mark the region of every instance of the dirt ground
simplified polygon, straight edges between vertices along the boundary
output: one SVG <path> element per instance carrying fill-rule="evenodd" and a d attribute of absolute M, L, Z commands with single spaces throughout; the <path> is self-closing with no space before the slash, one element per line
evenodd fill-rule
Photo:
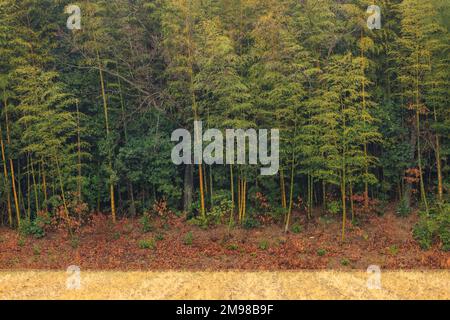
<path fill-rule="evenodd" d="M 382 271 L 377 285 L 369 287 L 368 282 L 371 276 L 364 272 L 309 271 L 293 272 L 110 272 L 80 272 L 80 287 L 73 287 L 73 274 L 60 271 L 34 271 L 10 272 L 2 271 L 0 275 L 0 299 L 106 299 L 150 299 L 154 300 L 189 299 L 197 300 L 206 299 L 221 299 L 225 300 L 240 299 L 296 299 L 300 300 L 309 299 L 435 299 L 450 300 L 450 271 Z"/>
<path fill-rule="evenodd" d="M 299 233 L 284 233 L 282 226 L 273 224 L 249 230 L 234 228 L 229 232 L 226 226 L 211 227 L 207 231 L 189 224 L 182 218 L 172 217 L 166 221 L 162 220 L 152 221 L 153 227 L 150 232 L 144 233 L 138 220 L 124 219 L 114 226 L 107 216 L 97 215 L 89 226 L 83 227 L 74 237 L 69 237 L 66 231 L 50 232 L 42 239 L 21 236 L 16 231 L 6 228 L 0 228 L 0 270 L 64 270 L 71 265 L 78 265 L 84 270 L 159 271 L 220 271 L 235 270 L 258 271 L 307 270 L 339 270 L 343 271 L 358 270 L 365 272 L 369 265 L 376 265 L 385 270 L 424 270 L 450 269 L 450 253 L 442 251 L 437 244 L 427 251 L 422 250 L 412 236 L 412 229 L 417 219 L 417 215 L 401 218 L 390 212 L 381 217 L 374 215 L 362 218 L 357 226 L 348 223 L 346 242 L 340 242 L 340 217 L 320 217 L 308 222 L 300 217 L 294 217 L 294 223 L 302 226 Z M 149 247 L 142 246 L 146 240 Z"/>

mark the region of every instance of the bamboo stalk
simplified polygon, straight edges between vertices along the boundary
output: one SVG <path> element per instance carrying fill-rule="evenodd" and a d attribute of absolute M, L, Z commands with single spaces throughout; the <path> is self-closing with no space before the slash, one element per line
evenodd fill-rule
<path fill-rule="evenodd" d="M 11 176 L 12 187 L 13 191 L 13 195 L 16 212 L 17 226 L 20 227 L 21 218 L 20 213 L 19 201 L 17 193 L 16 185 L 15 180 L 14 166 L 12 158 L 9 155 L 9 160 Z M 6 131 L 7 135 L 7 142 L 8 146 L 11 146 L 11 141 L 10 137 L 9 124 L 8 113 L 7 108 L 8 108 L 7 104 L 7 100 L 6 99 L 4 100 L 5 112 Z"/>
<path fill-rule="evenodd" d="M 438 200 L 442 202 L 443 200 L 443 183 L 442 172 L 440 154 L 440 144 L 439 135 L 437 132 L 435 135 L 435 140 L 436 146 L 435 153 L 437 169 L 438 183 Z M 437 124 L 437 117 L 436 108 L 434 108 L 434 120 Z"/>
<path fill-rule="evenodd" d="M 286 196 L 286 192 L 284 178 L 284 172 L 282 168 L 280 171 L 280 178 L 281 192 L 281 196 L 282 208 L 286 209 L 287 205 Z"/>

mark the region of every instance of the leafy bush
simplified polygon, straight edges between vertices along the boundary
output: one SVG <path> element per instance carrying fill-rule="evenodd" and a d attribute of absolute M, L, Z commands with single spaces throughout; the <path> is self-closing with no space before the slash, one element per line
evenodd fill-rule
<path fill-rule="evenodd" d="M 347 258 L 342 258 L 344 259 L 341 259 L 340 263 L 342 264 L 340 265 L 347 266 L 351 263 L 350 262 Z"/>
<path fill-rule="evenodd" d="M 21 235 L 26 236 L 33 236 L 37 239 L 45 237 L 46 233 L 46 228 L 50 223 L 50 219 L 47 217 L 43 216 L 39 216 L 34 220 L 22 220 L 20 225 L 19 232 Z"/>
<path fill-rule="evenodd" d="M 39 256 L 41 254 L 41 250 L 39 245 L 35 244 L 34 246 L 33 244 L 33 253 L 35 256 Z"/>
<path fill-rule="evenodd" d="M 267 250 L 269 247 L 269 243 L 268 241 L 264 239 L 265 240 L 261 240 L 258 245 L 258 247 L 262 250 Z"/>
<path fill-rule="evenodd" d="M 390 203 L 386 200 L 381 200 L 379 203 L 379 205 L 374 207 L 374 209 L 375 213 L 379 216 L 383 216 L 385 214 L 387 207 L 387 205 Z"/>
<path fill-rule="evenodd" d="M 207 217 L 197 216 L 198 217 L 194 217 L 189 220 L 188 223 L 189 224 L 197 226 L 203 229 L 207 229 L 209 225 L 209 222 Z"/>
<path fill-rule="evenodd" d="M 156 245 L 155 246 L 155 241 L 152 239 L 149 239 L 145 240 L 140 240 L 138 244 L 139 248 L 142 249 L 154 249 Z"/>
<path fill-rule="evenodd" d="M 317 253 L 319 256 L 323 256 L 328 252 L 324 249 L 319 249 L 318 248 Z"/>
<path fill-rule="evenodd" d="M 198 214 L 198 215 L 190 218 L 189 221 L 190 224 L 196 225 L 204 229 L 212 225 L 217 225 L 223 222 L 225 217 L 226 222 L 232 210 L 233 206 L 232 202 L 230 199 L 229 192 L 222 191 L 218 191 L 213 197 L 213 202 L 214 204 L 210 210 L 206 213 L 205 218 Z"/>
<path fill-rule="evenodd" d="M 143 233 L 147 233 L 151 231 L 152 229 L 152 227 L 149 214 L 146 213 L 141 217 L 140 222 L 142 227 L 142 231 Z"/>
<path fill-rule="evenodd" d="M 331 201 L 330 200 L 327 204 L 327 210 L 329 213 L 336 214 L 340 213 L 342 209 L 342 205 L 341 201 L 335 200 Z"/>
<path fill-rule="evenodd" d="M 398 246 L 397 245 L 393 245 L 388 248 L 390 254 L 395 256 L 396 255 L 398 254 L 399 250 Z"/>
<path fill-rule="evenodd" d="M 238 245 L 234 244 L 229 244 L 227 247 L 228 250 L 233 250 L 233 251 L 238 249 Z"/>
<path fill-rule="evenodd" d="M 450 251 L 450 204 L 438 204 L 436 206 L 430 209 L 430 214 L 426 215 L 422 211 L 420 220 L 415 226 L 413 232 L 413 236 L 419 243 L 422 249 L 427 250 L 432 246 L 435 241 L 440 241 L 442 245 L 442 250 L 446 251 Z"/>
<path fill-rule="evenodd" d="M 302 226 L 298 224 L 293 224 L 291 228 L 292 232 L 297 234 L 301 232 L 302 230 Z"/>
<path fill-rule="evenodd" d="M 184 244 L 189 246 L 193 244 L 193 235 L 192 231 L 190 231 L 185 235 L 184 240 Z"/>
<path fill-rule="evenodd" d="M 406 198 L 402 198 L 402 199 L 399 203 L 396 210 L 396 214 L 401 217 L 405 217 L 407 216 L 411 213 L 411 209 L 408 202 Z"/>
<path fill-rule="evenodd" d="M 430 248 L 433 242 L 433 235 L 435 232 L 436 227 L 435 226 L 435 222 L 432 220 L 425 219 L 421 219 L 416 225 L 414 228 L 413 233 L 414 238 L 418 241 L 422 249 L 427 250 Z"/>
<path fill-rule="evenodd" d="M 251 216 L 247 216 L 243 224 L 243 228 L 246 229 L 252 229 L 256 228 L 260 226 L 260 222 L 258 220 Z"/>
<path fill-rule="evenodd" d="M 275 222 L 279 222 L 283 221 L 284 218 L 286 214 L 286 208 L 280 207 L 273 207 L 269 214 Z"/>
<path fill-rule="evenodd" d="M 232 210 L 233 206 L 232 201 L 228 199 L 221 199 L 219 203 L 215 202 L 215 204 L 207 214 L 206 214 L 209 224 L 220 224 L 222 220 L 223 216 L 228 217 Z"/>

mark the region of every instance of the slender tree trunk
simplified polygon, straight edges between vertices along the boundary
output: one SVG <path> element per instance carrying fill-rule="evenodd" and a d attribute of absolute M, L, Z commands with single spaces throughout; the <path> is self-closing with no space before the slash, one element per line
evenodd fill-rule
<path fill-rule="evenodd" d="M 284 177 L 284 172 L 282 168 L 280 171 L 280 180 L 281 192 L 281 196 L 282 208 L 286 209 L 287 205 L 286 196 L 286 191 Z"/>
<path fill-rule="evenodd" d="M 11 176 L 11 181 L 13 192 L 14 201 L 15 207 L 16 212 L 17 226 L 20 227 L 21 218 L 20 211 L 18 195 L 16 188 L 15 177 L 13 160 L 12 160 L 11 156 L 9 156 L 9 160 Z M 10 133 L 9 126 L 9 121 L 7 107 L 8 109 L 7 100 L 4 101 L 5 111 L 6 132 L 7 134 L 7 143 L 10 148 L 11 145 Z"/>
<path fill-rule="evenodd" d="M 184 183 L 183 202 L 183 208 L 185 212 L 189 212 L 190 211 L 192 207 L 193 195 L 193 167 L 190 163 L 185 165 L 184 179 Z"/>
<path fill-rule="evenodd" d="M 417 144 L 418 164 L 419 170 L 420 186 L 420 190 L 422 201 L 425 207 L 426 212 L 428 215 L 429 211 L 428 208 L 428 204 L 425 191 L 423 175 L 422 160 L 421 152 L 420 137 L 420 119 L 419 111 L 417 108 L 416 112 L 417 138 Z"/>
<path fill-rule="evenodd" d="M 104 78 L 103 74 L 102 65 L 100 60 L 100 56 L 98 48 L 95 48 L 96 54 L 97 64 L 98 66 L 100 79 L 101 91 L 103 103 L 105 120 L 106 136 L 108 143 L 108 155 L 109 167 L 112 172 L 112 152 L 111 147 L 109 122 L 107 98 L 106 94 Z M 113 181 L 110 181 L 110 202 L 111 206 L 112 218 L 113 223 L 117 222 L 116 221 L 116 212 L 115 201 L 114 188 Z M 96 39 L 94 34 L 94 39 L 95 47 L 97 44 Z"/>
<path fill-rule="evenodd" d="M 33 163 L 33 159 L 30 155 L 31 174 L 32 173 L 33 186 L 35 195 L 35 199 L 36 213 L 40 210 L 39 196 L 37 183 L 36 180 L 34 167 Z"/>
<path fill-rule="evenodd" d="M 322 182 L 323 203 L 323 210 L 325 211 L 327 206 L 326 191 L 326 183 L 324 179 Z"/>
<path fill-rule="evenodd" d="M 81 152 L 81 138 L 80 119 L 79 106 L 79 102 L 77 98 L 76 103 L 77 123 L 77 169 L 78 173 L 77 178 L 77 190 L 78 196 L 80 203 L 82 200 L 82 173 Z"/>
<path fill-rule="evenodd" d="M 26 188 L 27 196 L 27 218 L 29 222 L 31 218 L 31 203 L 30 199 L 31 195 L 31 191 L 30 174 L 30 161 L 29 154 L 27 154 L 27 173 L 26 171 L 27 179 L 27 190 Z"/>
<path fill-rule="evenodd" d="M 213 195 L 214 197 L 213 190 L 213 175 L 212 170 L 213 172 L 212 166 L 213 165 L 209 166 L 209 175 L 210 191 L 210 195 L 211 209 L 213 208 L 214 204 L 214 200 Z"/>
<path fill-rule="evenodd" d="M 233 166 L 234 165 L 230 164 L 230 182 L 231 194 L 232 208 L 230 215 L 229 224 L 229 229 L 230 229 L 234 219 L 235 208 L 234 189 L 234 181 Z"/>
<path fill-rule="evenodd" d="M 443 200 L 443 183 L 442 172 L 440 154 L 440 144 L 439 135 L 436 131 L 435 138 L 435 145 L 436 143 L 435 151 L 435 155 L 437 168 L 438 188 L 438 199 L 441 203 Z M 437 124 L 437 115 L 435 107 L 434 110 L 434 120 Z"/>
<path fill-rule="evenodd" d="M 346 202 L 346 151 L 346 120 L 344 111 L 344 107 L 342 107 L 343 109 L 342 115 L 343 119 L 343 135 L 342 158 L 342 162 L 341 185 L 342 207 L 342 234 L 341 238 L 343 242 L 345 239 L 346 217 L 347 213 Z M 343 106 L 342 102 L 341 105 Z"/>
<path fill-rule="evenodd" d="M 45 170 L 45 167 L 43 159 L 42 160 L 42 166 L 41 164 L 42 172 L 42 179 L 43 185 L 42 185 L 44 197 L 45 205 L 46 210 L 48 210 L 47 206 L 48 204 L 47 187 L 46 176 Z"/>
<path fill-rule="evenodd" d="M 355 220 L 354 204 L 353 195 L 353 186 L 351 182 L 349 185 L 349 189 L 350 195 L 349 193 L 350 199 L 350 206 L 351 210 L 352 222 L 356 221 Z"/>
<path fill-rule="evenodd" d="M 241 223 L 241 219 L 242 205 L 242 184 L 240 176 L 238 174 L 238 191 L 237 189 L 238 195 L 238 220 L 239 224 Z"/>
<path fill-rule="evenodd" d="M 367 144 L 365 138 L 364 140 L 363 146 L 364 152 L 364 170 L 365 174 L 364 183 L 364 207 L 367 211 L 369 207 L 369 202 L 368 177 L 368 159 Z M 366 108 L 365 89 L 365 72 L 364 57 L 363 38 L 363 29 L 361 29 L 361 61 L 362 83 L 362 110 L 364 115 L 364 113 Z M 366 123 L 364 120 L 364 127 Z"/>
<path fill-rule="evenodd" d="M 345 239 L 345 235 L 346 217 L 346 213 L 347 215 L 346 208 L 346 184 L 345 180 L 346 178 L 345 169 L 345 165 L 343 165 L 342 175 L 341 182 L 341 186 L 342 206 L 343 211 L 342 220 L 342 233 L 341 238 L 343 242 Z"/>
<path fill-rule="evenodd" d="M 194 85 L 194 80 L 193 57 L 193 52 L 191 34 L 191 24 L 189 15 L 190 7 L 188 7 L 186 11 L 185 22 L 187 33 L 187 42 L 188 60 L 189 68 L 188 70 L 189 74 L 190 88 L 189 88 L 191 96 L 192 107 L 194 115 L 194 121 L 199 121 L 198 112 L 198 108 L 195 94 Z M 200 196 L 201 212 L 202 217 L 205 218 L 206 216 L 205 207 L 203 171 L 202 168 L 202 161 L 200 160 L 198 165 L 199 177 Z M 201 140 L 197 133 L 195 138 L 197 142 Z"/>
<path fill-rule="evenodd" d="M 244 178 L 243 184 L 242 185 L 244 189 L 244 190 L 242 193 L 242 223 L 245 223 L 245 217 L 247 206 L 247 178 Z"/>
<path fill-rule="evenodd" d="M 0 139 L 2 158 L 3 166 L 4 182 L 4 186 L 6 193 L 7 200 L 7 204 L 8 222 L 10 227 L 12 227 L 13 223 L 10 192 L 9 181 L 8 167 L 7 169 L 7 166 L 5 152 L 2 129 L 1 124 L 0 125 Z"/>
<path fill-rule="evenodd" d="M 420 186 L 422 201 L 425 206 L 426 214 L 429 214 L 428 204 L 425 191 L 423 176 L 422 162 L 421 157 L 422 157 L 421 153 L 420 136 L 420 113 L 419 84 L 419 71 L 417 68 L 416 73 L 416 85 L 415 89 L 416 107 L 416 116 L 417 138 L 417 147 L 418 161 L 420 180 Z M 417 67 L 418 69 L 419 61 L 419 53 L 418 48 L 416 48 L 417 56 L 416 54 L 417 60 L 416 58 Z"/>
<path fill-rule="evenodd" d="M 291 167 L 290 186 L 289 201 L 288 212 L 286 218 L 285 229 L 285 233 L 287 233 L 289 229 L 290 221 L 292 213 L 293 203 L 294 180 L 295 166 L 295 156 L 294 149 L 293 147 L 292 153 L 292 157 L 291 162 L 292 160 Z"/>

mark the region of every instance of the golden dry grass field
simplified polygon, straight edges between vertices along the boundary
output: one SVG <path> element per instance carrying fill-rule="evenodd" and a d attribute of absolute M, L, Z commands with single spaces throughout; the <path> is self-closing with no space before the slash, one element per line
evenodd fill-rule
<path fill-rule="evenodd" d="M 342 272 L 334 271 L 251 272 L 144 272 L 80 271 L 80 287 L 76 289 L 68 289 L 73 282 L 73 274 L 60 271 L 0 271 L 0 299 L 118 299 L 122 300 L 133 299 L 192 299 L 196 300 L 207 299 L 339 299 L 450 299 L 450 270 L 438 271 L 382 271 L 379 283 L 382 287 L 369 289 L 368 282 L 373 276 L 365 272 L 359 271 Z"/>

